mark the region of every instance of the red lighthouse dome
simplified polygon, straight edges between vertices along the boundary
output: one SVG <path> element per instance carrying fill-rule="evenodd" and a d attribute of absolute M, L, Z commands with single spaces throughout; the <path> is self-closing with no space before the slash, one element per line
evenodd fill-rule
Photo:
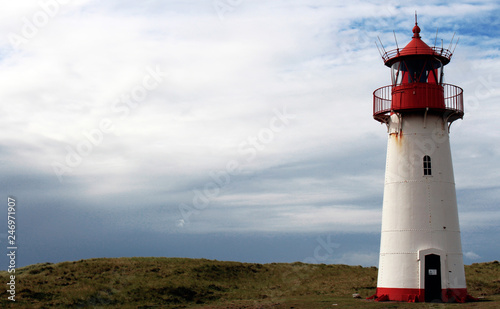
<path fill-rule="evenodd" d="M 384 61 L 387 66 L 391 67 L 394 62 L 399 61 L 401 57 L 428 56 L 435 57 L 444 65 L 449 64 L 452 54 L 448 49 L 437 47 L 429 47 L 425 42 L 421 40 L 420 33 L 421 29 L 416 23 L 412 31 L 413 31 L 413 36 L 411 41 L 402 49 L 397 49 L 386 52 L 383 56 Z"/>
<path fill-rule="evenodd" d="M 449 122 L 463 117 L 463 108 L 462 89 L 456 86 L 443 83 L 443 67 L 450 62 L 452 54 L 449 50 L 441 47 L 430 47 L 420 38 L 420 28 L 416 22 L 414 27 L 412 40 L 402 49 L 397 49 L 386 52 L 382 55 L 385 65 L 391 68 L 392 85 L 377 89 L 374 93 L 374 106 L 373 115 L 376 120 L 385 123 L 391 112 L 406 113 L 415 113 L 427 112 L 443 114 Z"/>

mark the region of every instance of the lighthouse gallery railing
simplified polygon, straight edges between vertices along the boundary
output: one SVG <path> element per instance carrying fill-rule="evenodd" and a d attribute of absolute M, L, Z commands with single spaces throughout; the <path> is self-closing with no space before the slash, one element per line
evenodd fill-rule
<path fill-rule="evenodd" d="M 382 56 L 383 61 L 386 62 L 390 59 L 395 57 L 399 57 L 401 56 L 419 54 L 428 52 L 428 48 L 422 48 L 414 47 L 416 48 L 412 48 L 396 49 L 385 52 Z M 450 50 L 444 48 L 433 46 L 435 47 L 431 47 L 432 51 L 437 55 L 444 57 L 450 60 L 453 54 Z"/>
<path fill-rule="evenodd" d="M 389 85 L 376 89 L 373 94 L 374 95 L 373 108 L 373 115 L 375 119 L 382 118 L 392 110 L 392 90 L 393 86 Z M 445 110 L 462 115 L 463 115 L 464 111 L 463 100 L 463 89 L 457 86 L 449 84 L 442 84 L 444 92 L 444 100 Z M 430 92 L 428 94 L 429 96 L 434 95 L 434 93 Z M 422 104 L 422 108 L 425 108 L 426 106 Z"/>

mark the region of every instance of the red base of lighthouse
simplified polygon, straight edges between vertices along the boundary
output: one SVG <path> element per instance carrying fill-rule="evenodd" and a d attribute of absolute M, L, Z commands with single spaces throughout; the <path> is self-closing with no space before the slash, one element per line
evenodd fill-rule
<path fill-rule="evenodd" d="M 425 289 L 397 288 L 377 288 L 377 293 L 368 299 L 373 299 L 377 301 L 389 301 L 412 302 L 425 302 Z M 467 294 L 467 289 L 465 288 L 461 289 L 457 288 L 458 289 L 442 289 L 441 301 L 447 303 L 455 302 L 462 303 L 469 301 L 477 301 L 477 299 Z"/>

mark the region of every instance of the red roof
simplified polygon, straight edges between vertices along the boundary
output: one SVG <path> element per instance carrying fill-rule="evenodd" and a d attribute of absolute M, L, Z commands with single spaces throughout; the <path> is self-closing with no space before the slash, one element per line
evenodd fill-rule
<path fill-rule="evenodd" d="M 390 67 L 392 64 L 398 61 L 402 58 L 425 55 L 433 56 L 439 59 L 444 65 L 450 62 L 452 54 L 448 49 L 444 49 L 439 47 L 429 47 L 426 43 L 421 40 L 420 33 L 420 28 L 416 23 L 413 29 L 414 34 L 411 41 L 402 49 L 398 49 L 389 51 L 385 53 L 382 57 L 385 63 L 385 65 Z"/>

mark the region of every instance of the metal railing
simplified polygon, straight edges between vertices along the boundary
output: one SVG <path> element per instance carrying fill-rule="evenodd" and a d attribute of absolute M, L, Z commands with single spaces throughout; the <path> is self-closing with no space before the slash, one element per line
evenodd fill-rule
<path fill-rule="evenodd" d="M 449 84 L 442 84 L 444 92 L 444 102 L 445 110 L 462 115 L 463 115 L 464 111 L 463 96 L 463 89 L 457 86 Z M 374 95 L 373 106 L 373 114 L 376 119 L 376 116 L 382 116 L 390 112 L 392 108 L 392 90 L 393 86 L 389 85 L 376 89 L 373 94 Z M 426 108 L 425 103 L 421 108 Z"/>
<path fill-rule="evenodd" d="M 420 48 L 416 47 L 414 48 L 409 48 L 401 49 L 399 48 L 395 49 L 385 52 L 382 56 L 383 61 L 386 62 L 390 59 L 398 56 L 413 55 L 428 52 L 428 48 Z M 441 56 L 450 60 L 453 54 L 450 50 L 443 48 L 434 46 L 430 48 L 432 49 L 436 56 L 437 55 Z"/>
<path fill-rule="evenodd" d="M 449 84 L 442 84 L 444 88 L 445 109 L 450 110 L 463 114 L 464 113 L 463 94 L 463 89 L 457 86 Z"/>
<path fill-rule="evenodd" d="M 373 116 L 387 113 L 391 111 L 392 103 L 392 85 L 388 85 L 390 86 L 386 86 L 376 89 L 373 94 L 374 95 L 373 108 Z"/>

